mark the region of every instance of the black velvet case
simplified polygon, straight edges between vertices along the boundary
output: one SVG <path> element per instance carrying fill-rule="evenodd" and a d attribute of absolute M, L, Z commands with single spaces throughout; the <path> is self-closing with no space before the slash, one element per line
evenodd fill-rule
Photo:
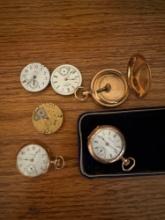
<path fill-rule="evenodd" d="M 127 176 L 148 175 L 165 174 L 165 108 L 153 108 L 151 109 L 144 109 L 122 110 L 117 110 L 102 112 L 93 112 L 85 113 L 81 115 L 78 121 L 79 145 L 80 165 L 80 169 L 82 174 L 88 177 L 104 177 Z M 89 153 L 87 146 L 87 142 L 88 136 L 94 128 L 99 125 L 112 125 L 118 128 L 124 135 L 126 142 L 126 150 L 124 155 L 125 157 L 130 156 L 135 158 L 136 164 L 132 171 L 128 172 L 123 172 L 121 168 L 121 160 L 118 161 L 111 164 L 103 164 L 93 159 Z"/>

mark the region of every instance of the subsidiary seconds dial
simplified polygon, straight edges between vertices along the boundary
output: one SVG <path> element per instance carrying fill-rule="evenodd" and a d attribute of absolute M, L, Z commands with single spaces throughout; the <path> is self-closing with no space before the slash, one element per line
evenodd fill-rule
<path fill-rule="evenodd" d="M 68 64 L 63 64 L 65 65 L 58 66 L 53 72 L 51 78 L 51 83 L 53 90 L 57 93 L 61 95 L 70 95 L 74 93 L 77 88 L 81 85 L 82 81 L 82 77 L 80 72 L 75 66 Z"/>
<path fill-rule="evenodd" d="M 20 79 L 21 83 L 25 90 L 26 90 L 30 92 L 37 92 L 41 91 L 47 87 L 49 83 L 50 79 L 50 74 L 48 69 L 43 65 L 39 63 L 32 63 L 25 66 L 21 72 Z"/>

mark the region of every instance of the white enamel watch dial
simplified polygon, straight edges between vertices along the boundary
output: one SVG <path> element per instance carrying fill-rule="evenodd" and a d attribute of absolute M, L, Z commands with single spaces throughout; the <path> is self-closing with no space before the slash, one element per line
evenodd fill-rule
<path fill-rule="evenodd" d="M 123 135 L 116 127 L 109 125 L 102 125 L 104 126 L 99 126 L 95 128 L 89 136 L 88 139 L 88 149 L 92 157 L 96 160 L 100 162 L 105 164 L 110 163 L 112 163 L 119 160 L 122 160 L 122 170 L 127 172 L 132 170 L 134 168 L 135 164 L 135 159 L 132 157 L 124 158 L 123 155 L 125 151 L 126 147 L 125 139 Z"/>
<path fill-rule="evenodd" d="M 103 126 L 98 128 L 92 133 L 92 134 L 89 141 L 89 149 L 91 153 L 95 158 L 96 159 L 104 163 L 117 161 L 116 160 L 123 155 L 125 148 L 125 141 L 123 136 L 120 131 L 115 128 L 111 126 Z"/>
<path fill-rule="evenodd" d="M 21 83 L 25 90 L 26 90 L 30 92 L 38 92 L 44 90 L 48 85 L 50 81 L 50 74 L 48 69 L 43 65 L 39 63 L 32 63 L 25 66 L 21 72 L 20 79 Z"/>
<path fill-rule="evenodd" d="M 58 66 L 53 72 L 51 76 L 51 83 L 53 90 L 57 93 L 61 95 L 69 95 L 74 94 L 75 90 L 81 85 L 82 81 L 82 77 L 80 72 L 75 66 L 67 64 L 63 64 L 65 65 Z"/>
<path fill-rule="evenodd" d="M 17 167 L 21 174 L 25 176 L 32 177 L 40 176 L 40 175 L 45 173 L 47 172 L 50 165 L 50 160 L 47 151 L 41 146 L 37 144 L 30 144 L 25 146 L 18 152 L 17 157 Z"/>

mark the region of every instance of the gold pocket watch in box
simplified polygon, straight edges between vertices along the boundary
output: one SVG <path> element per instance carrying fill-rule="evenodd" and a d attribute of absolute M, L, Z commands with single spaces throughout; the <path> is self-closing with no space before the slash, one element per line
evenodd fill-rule
<path fill-rule="evenodd" d="M 139 54 L 136 54 L 130 58 L 128 65 L 127 75 L 127 79 L 124 75 L 124 74 L 117 70 L 111 69 L 106 69 L 102 70 L 96 74 L 93 78 L 91 82 L 90 90 L 85 91 L 84 87 L 78 87 L 75 91 L 75 96 L 78 100 L 83 101 L 87 99 L 90 94 L 96 102 L 104 106 L 109 107 L 113 107 L 117 106 L 121 104 L 128 98 L 129 92 L 129 88 L 133 90 L 139 98 L 145 96 L 148 92 L 150 88 L 151 80 L 151 72 L 148 64 L 143 56 Z"/>
<path fill-rule="evenodd" d="M 38 144 L 28 144 L 21 148 L 18 153 L 16 162 L 17 168 L 22 175 L 29 177 L 36 177 L 41 175 L 47 173 L 49 169 L 51 166 L 52 164 L 55 168 L 56 169 L 61 169 L 63 168 L 65 164 L 64 159 L 62 156 L 56 156 L 55 159 L 50 159 L 50 157 L 47 149 Z"/>
<path fill-rule="evenodd" d="M 119 160 L 122 160 L 122 170 L 127 172 L 132 170 L 134 168 L 135 164 L 135 159 L 132 157 L 124 158 L 123 156 L 125 152 L 126 148 L 126 145 L 124 136 L 116 127 L 109 125 L 102 125 L 104 126 L 99 126 L 94 129 L 88 137 L 88 149 L 92 157 L 96 160 L 100 162 L 105 164 L 109 164 L 115 162 Z"/>

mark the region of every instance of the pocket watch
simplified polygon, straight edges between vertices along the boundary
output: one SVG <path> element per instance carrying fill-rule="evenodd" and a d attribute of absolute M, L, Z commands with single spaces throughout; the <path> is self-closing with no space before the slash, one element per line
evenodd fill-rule
<path fill-rule="evenodd" d="M 32 122 L 34 126 L 40 133 L 47 134 L 51 134 L 59 130 L 62 125 L 63 121 L 63 113 L 61 109 L 56 105 L 52 103 L 45 103 L 40 105 L 33 111 L 32 118 Z"/>
<path fill-rule="evenodd" d="M 56 156 L 55 159 L 51 160 L 47 150 L 45 148 L 38 144 L 30 144 L 26 145 L 20 149 L 17 155 L 16 161 L 16 165 L 20 173 L 25 176 L 30 177 L 36 177 L 41 175 L 47 173 L 49 169 L 51 166 L 52 164 L 55 168 L 56 169 L 61 169 L 63 168 L 65 164 L 64 159 L 62 156 Z"/>
<path fill-rule="evenodd" d="M 109 125 L 102 125 L 104 126 L 99 126 L 94 129 L 88 137 L 88 149 L 91 156 L 96 160 L 100 162 L 105 164 L 109 164 L 117 161 L 120 160 L 122 161 L 122 170 L 125 171 L 130 171 L 134 168 L 135 164 L 135 159 L 132 157 L 125 158 L 123 155 L 124 155 L 126 148 L 126 144 L 124 136 L 120 131 L 119 129 L 113 126 Z"/>
<path fill-rule="evenodd" d="M 58 66 L 53 72 L 51 76 L 51 85 L 54 91 L 59 94 L 61 95 L 65 95 L 65 96 L 74 94 L 75 89 L 76 89 L 81 85 L 82 81 L 82 77 L 81 73 L 75 66 L 68 64 L 64 64 L 59 66 Z"/>
<path fill-rule="evenodd" d="M 29 91 L 30 92 L 38 92 L 44 90 L 48 85 L 50 81 L 50 74 L 48 69 L 43 65 L 39 63 L 31 63 L 24 67 L 22 71 L 21 70 L 20 80 L 21 84 L 25 90 Z"/>
<path fill-rule="evenodd" d="M 148 64 L 143 56 L 139 54 L 135 54 L 135 55 L 131 57 L 128 64 L 127 77 L 124 76 L 124 74 L 117 70 L 111 69 L 106 69 L 102 70 L 96 74 L 93 78 L 91 82 L 90 90 L 85 90 L 84 87 L 78 87 L 75 91 L 75 96 L 78 100 L 83 101 L 87 99 L 89 95 L 91 95 L 95 101 L 101 105 L 108 107 L 114 107 L 119 105 L 126 101 L 128 97 L 129 93 L 129 88 L 133 90 L 139 98 L 145 96 L 148 92 L 150 88 L 151 82 L 151 72 Z"/>

